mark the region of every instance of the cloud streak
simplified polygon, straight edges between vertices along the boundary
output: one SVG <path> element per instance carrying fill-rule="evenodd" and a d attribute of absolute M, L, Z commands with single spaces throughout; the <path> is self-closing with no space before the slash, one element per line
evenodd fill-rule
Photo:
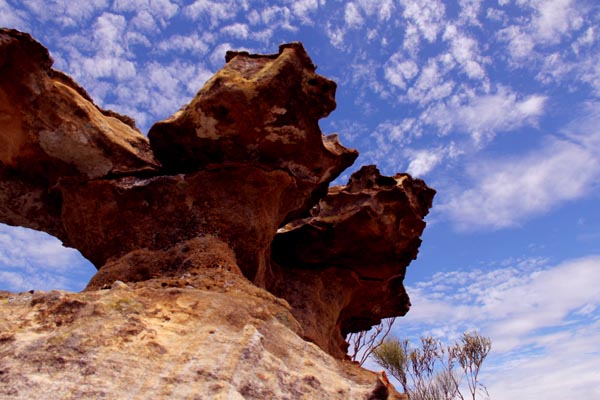
<path fill-rule="evenodd" d="M 572 135 L 568 138 L 549 137 L 541 147 L 526 154 L 498 159 L 487 159 L 471 163 L 467 168 L 467 173 L 473 183 L 471 187 L 453 194 L 447 202 L 439 207 L 461 229 L 479 229 L 489 227 L 496 229 L 517 226 L 528 218 L 545 213 L 565 203 L 582 197 L 590 192 L 599 183 L 600 165 L 600 131 L 595 127 L 583 136 Z M 587 121 L 585 126 L 590 126 L 591 122 Z"/>
<path fill-rule="evenodd" d="M 595 366 L 600 360 L 596 345 L 600 339 L 600 320 L 596 312 L 600 307 L 600 256 L 593 255 L 565 261 L 557 265 L 551 265 L 544 259 L 508 260 L 495 268 L 453 271 L 435 274 L 430 280 L 417 283 L 408 289 L 413 306 L 409 314 L 397 322 L 397 328 L 404 337 L 428 334 L 453 342 L 463 331 L 475 329 L 492 339 L 492 352 L 483 370 L 482 381 L 487 384 L 492 398 L 511 399 L 515 397 L 557 399 L 569 398 L 578 394 L 576 398 L 594 398 L 599 392 L 597 384 L 600 374 Z"/>

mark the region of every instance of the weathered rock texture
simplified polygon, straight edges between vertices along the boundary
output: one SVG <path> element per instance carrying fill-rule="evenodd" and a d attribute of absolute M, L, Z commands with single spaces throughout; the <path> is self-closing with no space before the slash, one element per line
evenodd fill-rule
<path fill-rule="evenodd" d="M 296 318 L 304 325 L 305 336 L 332 354 L 342 358 L 347 349 L 344 338 L 348 333 L 366 330 L 381 322 L 382 318 L 404 315 L 409 310 L 410 302 L 403 285 L 406 267 L 416 257 L 421 241 L 419 237 L 425 226 L 423 217 L 431 206 L 434 192 L 421 181 L 412 179 L 408 174 L 399 174 L 393 177 L 382 176 L 374 166 L 367 166 L 353 174 L 346 186 L 333 187 L 312 211 L 312 216 L 305 219 L 293 221 L 279 230 L 273 242 L 272 255 L 276 279 L 269 282 L 268 290 L 289 300 Z"/>
<path fill-rule="evenodd" d="M 48 232 L 69 243 L 69 236 L 61 215 L 66 210 L 61 206 L 60 181 L 72 178 L 87 181 L 121 175 L 133 175 L 157 170 L 159 163 L 155 160 L 147 139 L 136 129 L 131 119 L 99 108 L 94 104 L 87 93 L 68 76 L 51 68 L 52 62 L 46 49 L 26 34 L 11 30 L 1 29 L 0 34 L 0 202 L 0 221 L 13 225 L 23 226 Z"/>
<path fill-rule="evenodd" d="M 378 375 L 347 362 L 334 359 L 315 345 L 301 339 L 302 328 L 291 314 L 286 302 L 253 285 L 233 269 L 215 263 L 212 268 L 202 267 L 188 271 L 185 288 L 177 279 L 155 279 L 129 285 L 118 281 L 109 290 L 89 291 L 75 294 L 57 291 L 14 294 L 0 292 L 0 399 L 231 399 L 307 399 L 404 399 Z M 206 243 L 194 238 L 195 243 L 188 243 L 190 250 L 179 255 L 201 266 L 206 261 L 201 247 L 217 245 L 214 238 Z M 151 259 L 153 253 L 141 250 L 137 257 Z M 233 262 L 234 256 L 230 250 L 221 257 Z M 200 260 L 189 254 L 199 252 Z"/>
<path fill-rule="evenodd" d="M 132 284 L 131 301 L 137 302 L 142 326 L 161 332 L 151 313 L 163 309 L 172 314 L 189 313 L 189 332 L 203 331 L 202 297 L 217 311 L 229 296 L 239 303 L 241 321 L 228 332 L 264 338 L 275 347 L 265 350 L 280 368 L 289 361 L 276 346 L 292 346 L 292 335 L 300 335 L 340 360 L 346 353 L 345 334 L 368 328 L 383 318 L 407 313 L 410 303 L 402 284 L 406 267 L 416 255 L 434 191 L 405 174 L 382 177 L 374 166 L 364 167 L 352 176 L 347 186 L 328 188 L 330 183 L 355 160 L 358 152 L 344 148 L 335 135 L 323 136 L 317 122 L 335 108 L 335 83 L 316 74 L 314 65 L 299 42 L 281 46 L 278 54 L 264 56 L 228 51 L 225 67 L 206 83 L 189 105 L 151 128 L 148 139 L 138 132 L 132 119 L 98 108 L 82 88 L 66 75 L 51 68 L 52 62 L 46 49 L 26 34 L 3 28 L 0 32 L 0 222 L 41 230 L 52 234 L 87 257 L 99 270 L 83 294 L 62 294 L 58 304 L 77 304 L 77 319 L 61 321 L 69 312 L 71 305 L 57 306 L 45 294 L 28 305 L 20 300 L 18 310 L 33 323 L 15 326 L 15 309 L 9 307 L 14 322 L 7 322 L 3 354 L 10 359 L 34 362 L 20 354 L 35 329 L 42 341 L 71 332 L 84 364 L 68 363 L 70 369 L 110 371 L 111 350 L 128 355 L 153 353 L 142 346 L 158 349 L 161 361 L 146 368 L 158 371 L 161 363 L 174 362 L 188 372 L 174 342 L 192 340 L 180 332 L 173 342 L 148 345 L 137 332 L 130 348 L 127 340 L 112 342 L 92 327 L 104 320 L 118 331 L 121 321 L 109 321 L 114 314 L 93 311 L 114 295 L 99 290 L 121 280 Z M 198 378 L 202 381 L 229 382 L 219 390 L 245 391 L 243 383 L 213 371 Z M 287 331 L 274 328 L 272 303 L 286 311 Z M 223 294 L 216 296 L 200 275 L 222 280 Z M 243 302 L 268 311 L 257 325 L 250 322 L 255 316 Z M 55 347 L 55 357 L 69 358 L 69 344 Z M 380 386 L 375 375 L 369 375 L 366 392 Z M 37 319 L 42 307 L 53 322 L 45 325 Z M 290 309 L 274 300 L 263 288 L 288 302 Z M 288 368 L 279 382 L 296 378 Z M 272 327 L 277 334 L 260 331 L 259 325 Z M 206 343 L 205 332 L 193 340 Z M 33 352 L 44 348 L 40 343 L 28 349 Z M 255 367 L 253 350 L 245 350 Z M 138 386 L 153 393 L 159 387 Z M 246 396 L 261 399 L 260 391 Z M 310 378 L 305 383 L 322 387 Z M 137 371 L 132 360 L 126 367 Z M 47 370 L 57 372 L 59 363 Z M 214 317 L 229 315 L 215 311 Z M 316 398 L 336 398 L 333 394 Z M 208 350 L 199 345 L 197 352 Z"/>

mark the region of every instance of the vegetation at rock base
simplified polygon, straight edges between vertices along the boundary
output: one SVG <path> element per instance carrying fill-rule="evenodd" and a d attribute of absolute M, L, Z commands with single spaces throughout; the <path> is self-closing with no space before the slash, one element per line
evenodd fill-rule
<path fill-rule="evenodd" d="M 396 319 L 396 317 L 385 319 L 379 324 L 373 327 L 369 330 L 351 333 L 346 336 L 346 341 L 350 344 L 348 354 L 351 360 L 357 362 L 362 366 L 375 350 L 382 345 L 390 332 L 393 325 Z"/>
<path fill-rule="evenodd" d="M 485 386 L 479 380 L 479 374 L 483 362 L 491 350 L 491 339 L 482 336 L 477 332 L 466 332 L 453 346 L 444 346 L 440 341 L 429 336 L 421 338 L 420 346 L 416 347 L 411 346 L 408 340 L 400 340 L 396 338 L 386 338 L 372 353 L 374 360 L 385 369 L 388 373 L 399 381 L 404 391 L 411 400 L 441 400 L 490 399 Z"/>

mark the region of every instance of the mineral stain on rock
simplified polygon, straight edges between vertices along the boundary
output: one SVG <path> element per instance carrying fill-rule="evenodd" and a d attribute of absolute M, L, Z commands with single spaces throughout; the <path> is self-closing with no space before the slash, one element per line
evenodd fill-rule
<path fill-rule="evenodd" d="M 3 397 L 26 398 L 45 392 L 51 397 L 291 398 L 402 398 L 376 374 L 345 361 L 347 333 L 368 329 L 387 317 L 405 315 L 411 304 L 402 284 L 406 268 L 417 254 L 425 222 L 435 191 L 408 175 L 382 176 L 374 165 L 360 168 L 344 186 L 329 187 L 331 182 L 353 163 L 359 153 L 343 146 L 336 135 L 323 136 L 317 121 L 335 110 L 335 83 L 317 74 L 313 63 L 300 42 L 282 45 L 276 55 L 227 52 L 225 66 L 210 79 L 191 102 L 169 118 L 152 126 L 147 138 L 136 129 L 133 119 L 99 108 L 79 85 L 64 73 L 54 70 L 47 50 L 27 34 L 7 29 L 0 29 L 0 222 L 48 232 L 82 253 L 99 269 L 83 293 L 49 292 L 0 295 L 0 393 Z"/>

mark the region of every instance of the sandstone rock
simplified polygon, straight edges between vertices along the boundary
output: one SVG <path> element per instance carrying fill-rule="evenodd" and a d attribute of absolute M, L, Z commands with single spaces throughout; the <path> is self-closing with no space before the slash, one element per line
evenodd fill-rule
<path fill-rule="evenodd" d="M 0 38 L 0 222 L 47 231 L 77 249 L 100 269 L 83 294 L 46 293 L 27 303 L 24 296 L 6 295 L 1 311 L 0 354 L 12 363 L 0 377 L 5 393 L 28 397 L 36 389 L 58 393 L 88 389 L 81 395 L 117 397 L 126 387 L 150 397 L 241 396 L 248 398 L 387 398 L 389 390 L 375 375 L 328 356 L 301 338 L 311 341 L 337 359 L 345 358 L 345 334 L 369 328 L 383 318 L 405 314 L 411 304 L 402 284 L 406 267 L 416 256 L 434 191 L 405 174 L 384 178 L 373 165 L 356 172 L 345 187 L 327 187 L 356 158 L 358 152 L 344 148 L 335 135 L 323 136 L 317 122 L 335 108 L 335 83 L 315 74 L 315 67 L 299 42 L 281 46 L 278 54 L 265 56 L 229 51 L 226 65 L 202 88 L 192 102 L 166 120 L 153 125 L 148 140 L 136 130 L 132 119 L 98 108 L 81 87 L 65 74 L 53 70 L 48 51 L 26 34 L 2 28 Z M 124 370 L 117 376 L 115 364 Z"/>
<path fill-rule="evenodd" d="M 153 150 L 166 169 L 172 172 L 188 172 L 211 164 L 248 163 L 268 169 L 284 170 L 293 177 L 300 190 L 309 190 L 311 194 L 300 209 L 292 210 L 289 219 L 300 215 L 314 205 L 319 198 L 326 193 L 329 183 L 354 162 L 358 154 L 355 150 L 346 149 L 340 144 L 336 135 L 323 137 L 317 122 L 335 109 L 336 83 L 315 73 L 316 68 L 300 43 L 293 43 L 280 46 L 279 55 L 251 55 L 246 52 L 227 52 L 227 64 L 210 79 L 191 102 L 170 118 L 156 124 L 150 129 L 149 136 Z"/>
<path fill-rule="evenodd" d="M 227 241 L 236 251 L 238 263 L 247 277 L 262 287 L 269 268 L 270 244 L 277 228 L 292 217 L 306 213 L 327 190 L 329 182 L 354 161 L 358 153 L 340 145 L 335 135 L 323 138 L 317 121 L 334 108 L 335 83 L 315 74 L 313 65 L 300 43 L 282 47 L 279 55 L 263 56 L 229 53 L 229 62 L 198 94 L 191 104 L 167 120 L 156 124 L 150 131 L 153 149 L 165 167 L 156 162 L 145 138 L 129 126 L 93 105 L 87 94 L 65 75 L 50 69 L 51 61 L 46 50 L 28 35 L 9 30 L 3 30 L 4 77 L 17 76 L 0 82 L 7 99 L 5 117 L 12 122 L 0 136 L 10 150 L 4 153 L 0 171 L 2 182 L 0 221 L 46 231 L 60 238 L 65 244 L 76 248 L 98 268 L 113 258 L 144 247 L 159 249 L 199 235 L 216 234 Z M 25 78 L 19 78 L 22 70 L 32 72 Z M 51 87 L 37 95 L 38 87 Z"/>
<path fill-rule="evenodd" d="M 168 175 L 145 178 L 130 177 L 108 180 L 97 180 L 82 182 L 63 181 L 60 187 L 63 201 L 63 223 L 68 235 L 68 244 L 76 248 L 97 266 L 102 267 L 110 258 L 115 259 L 135 250 L 144 248 L 161 249 L 198 236 L 214 235 L 224 240 L 235 250 L 238 264 L 247 277 L 262 286 L 268 263 L 270 243 L 287 210 L 302 204 L 296 197 L 297 191 L 293 181 L 288 174 L 281 171 L 268 171 L 252 166 L 231 166 L 200 171 L 188 174 Z"/>
<path fill-rule="evenodd" d="M 410 301 L 403 285 L 406 268 L 416 256 L 421 242 L 420 237 L 425 226 L 423 219 L 431 206 L 435 192 L 418 179 L 412 179 L 408 174 L 397 174 L 394 178 L 382 176 L 374 166 L 367 166 L 352 175 L 347 185 L 331 188 L 328 195 L 313 209 L 313 216 L 290 223 L 278 231 L 272 246 L 272 259 L 279 268 L 275 272 L 277 279 L 270 281 L 269 290 L 290 302 L 294 315 L 304 327 L 306 338 L 313 341 L 333 355 L 341 357 L 347 353 L 347 347 L 344 338 L 348 333 L 367 330 L 385 318 L 404 315 L 409 309 Z"/>
<path fill-rule="evenodd" d="M 66 237 L 60 218 L 61 211 L 60 195 L 53 191 L 59 180 L 66 177 L 88 180 L 118 175 L 132 175 L 154 171 L 158 166 L 146 137 L 126 123 L 132 121 L 113 112 L 100 109 L 92 101 L 87 93 L 68 76 L 51 68 L 52 62 L 47 50 L 27 34 L 8 29 L 0 29 L 0 203 L 0 220 L 7 223 L 46 231 L 61 238 Z"/>
<path fill-rule="evenodd" d="M 105 290 L 70 293 L 58 291 L 14 294 L 0 292 L 0 397 L 4 399 L 95 399 L 100 398 L 137 399 L 141 398 L 178 399 L 404 399 L 378 375 L 350 363 L 337 360 L 297 335 L 302 329 L 291 314 L 286 302 L 255 286 L 233 270 L 212 264 L 197 269 L 194 274 L 154 279 L 127 285 L 118 283 Z M 192 255 L 187 258 L 197 267 L 204 262 L 201 251 L 199 259 Z M 177 287 L 182 279 L 186 281 L 185 287 Z"/>

